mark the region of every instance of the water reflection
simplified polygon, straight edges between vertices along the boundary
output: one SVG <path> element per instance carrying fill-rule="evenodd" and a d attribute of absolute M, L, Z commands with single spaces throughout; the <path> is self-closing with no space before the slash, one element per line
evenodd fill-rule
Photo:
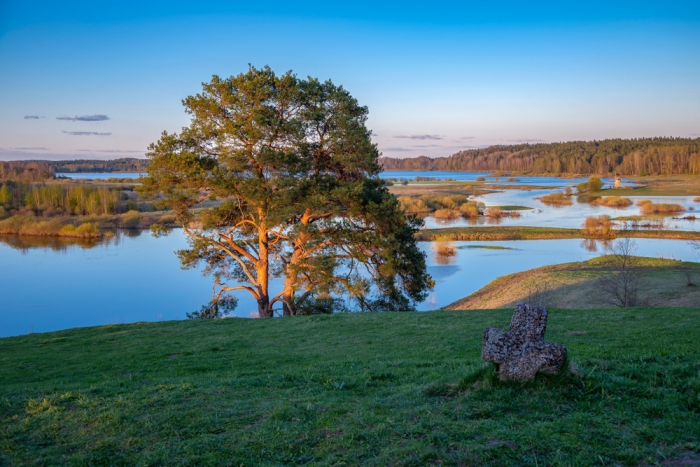
<path fill-rule="evenodd" d="M 605 251 L 611 244 L 611 240 L 605 239 L 601 240 L 597 239 L 583 239 L 581 242 L 581 247 L 587 251 L 591 253 L 595 253 L 599 251 Z"/>
<path fill-rule="evenodd" d="M 64 252 L 72 248 L 77 248 L 85 250 L 91 249 L 99 246 L 118 245 L 123 238 L 136 238 L 143 234 L 143 230 L 135 229 L 124 229 L 111 232 L 100 238 L 90 238 L 46 236 L 0 235 L 0 244 L 25 253 L 33 249 L 42 249 L 60 252 Z"/>
<path fill-rule="evenodd" d="M 13 249 L 19 250 L 25 253 L 32 249 L 45 249 L 55 251 L 65 251 L 69 248 L 74 247 L 78 247 L 82 249 L 89 249 L 103 243 L 103 239 L 89 238 L 78 238 L 50 236 L 28 236 L 6 235 L 0 235 L 0 244 L 6 245 Z"/>

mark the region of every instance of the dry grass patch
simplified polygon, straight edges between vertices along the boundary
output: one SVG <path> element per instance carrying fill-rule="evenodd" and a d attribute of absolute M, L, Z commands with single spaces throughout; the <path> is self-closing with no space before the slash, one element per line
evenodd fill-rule
<path fill-rule="evenodd" d="M 637 201 L 636 205 L 640 207 L 640 212 L 645 215 L 656 214 L 669 214 L 686 211 L 686 208 L 682 205 L 674 203 L 655 203 L 648 199 L 644 199 Z"/>
<path fill-rule="evenodd" d="M 559 192 L 560 193 L 554 193 L 540 197 L 536 198 L 545 204 L 550 205 L 572 205 L 573 203 L 570 197 L 563 193 Z"/>
<path fill-rule="evenodd" d="M 92 237 L 100 237 L 101 235 L 98 224 L 91 222 L 84 223 L 76 227 L 71 224 L 65 224 L 63 219 L 55 218 L 48 220 L 37 217 L 16 215 L 0 222 L 0 234 L 38 236 L 54 236 L 87 238 Z"/>
<path fill-rule="evenodd" d="M 590 204 L 592 205 L 609 207 L 614 208 L 625 208 L 633 204 L 630 199 L 618 196 L 607 196 L 609 197 L 604 197 L 593 200 Z"/>
<path fill-rule="evenodd" d="M 596 217 L 590 216 L 586 218 L 582 226 L 582 231 L 584 235 L 606 237 L 610 237 L 614 235 L 614 229 L 613 231 L 614 224 L 609 215 L 601 215 Z"/>

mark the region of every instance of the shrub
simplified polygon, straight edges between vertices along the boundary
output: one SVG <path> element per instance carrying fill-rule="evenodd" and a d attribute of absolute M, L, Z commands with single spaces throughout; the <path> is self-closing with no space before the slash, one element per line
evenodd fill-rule
<path fill-rule="evenodd" d="M 424 202 L 420 199 L 412 198 L 407 196 L 403 196 L 398 198 L 400 204 L 403 211 L 407 213 L 427 212 L 429 209 Z"/>
<path fill-rule="evenodd" d="M 591 177 L 586 184 L 587 186 L 587 191 L 592 192 L 596 192 L 602 190 L 602 186 L 603 186 L 601 179 L 597 177 Z"/>
<path fill-rule="evenodd" d="M 17 215 L 0 222 L 0 233 L 7 234 L 38 236 L 63 236 L 86 237 L 97 237 L 101 235 L 97 224 L 89 223 L 76 227 L 72 225 L 62 225 L 61 219 L 43 220 L 37 217 Z"/>
<path fill-rule="evenodd" d="M 586 218 L 582 226 L 582 230 L 585 235 L 608 237 L 613 236 L 614 232 L 613 228 L 614 224 L 609 215 L 601 215 L 596 217 L 592 216 Z"/>
<path fill-rule="evenodd" d="M 617 208 L 624 208 L 632 205 L 632 201 L 627 198 L 616 196 L 610 196 L 598 198 L 592 201 L 591 205 L 603 206 Z"/>
<path fill-rule="evenodd" d="M 479 182 L 484 182 L 486 180 L 484 176 L 477 176 L 475 180 Z"/>
<path fill-rule="evenodd" d="M 459 210 L 464 217 L 477 217 L 481 215 L 481 210 L 482 206 L 479 205 L 482 203 L 478 203 L 473 201 L 469 201 L 460 205 Z"/>
<path fill-rule="evenodd" d="M 433 244 L 431 248 L 435 254 L 435 259 L 438 264 L 447 264 L 451 262 L 457 254 L 457 250 L 453 242 L 447 237 L 439 237 Z"/>
<path fill-rule="evenodd" d="M 654 203 L 648 200 L 643 200 L 648 202 L 641 204 L 637 203 L 640 207 L 640 212 L 645 215 L 652 214 L 663 214 L 681 212 L 686 210 L 685 207 L 679 204 L 669 203 Z"/>
<path fill-rule="evenodd" d="M 460 211 L 453 209 L 439 209 L 434 212 L 434 217 L 441 219 L 452 219 L 460 217 L 461 215 Z"/>
<path fill-rule="evenodd" d="M 499 218 L 503 217 L 505 215 L 505 211 L 503 211 L 500 207 L 496 206 L 492 206 L 487 208 L 484 214 L 488 217 Z"/>
<path fill-rule="evenodd" d="M 535 198 L 546 204 L 551 205 L 569 205 L 573 204 L 572 200 L 567 196 L 563 193 L 559 192 L 560 193 L 554 193 L 537 198 Z"/>
<path fill-rule="evenodd" d="M 694 197 L 693 200 L 693 202 L 700 202 L 700 197 Z"/>
<path fill-rule="evenodd" d="M 5 207 L 0 206 L 0 220 L 4 219 L 9 216 L 9 213 L 3 208 Z"/>
<path fill-rule="evenodd" d="M 141 215 L 138 211 L 132 210 L 125 213 L 120 216 L 120 226 L 127 228 L 134 228 L 140 225 L 141 219 Z"/>
<path fill-rule="evenodd" d="M 577 189 L 579 193 L 590 192 L 594 192 L 602 190 L 602 182 L 599 178 L 594 176 L 590 178 L 587 182 L 577 184 Z"/>

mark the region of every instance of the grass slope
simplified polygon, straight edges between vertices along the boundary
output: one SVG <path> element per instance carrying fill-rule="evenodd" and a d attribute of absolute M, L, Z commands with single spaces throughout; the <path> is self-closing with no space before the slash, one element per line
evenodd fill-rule
<path fill-rule="evenodd" d="M 544 379 L 527 386 L 498 384 L 484 372 L 480 356 L 481 335 L 488 326 L 508 327 L 511 310 L 334 315 L 262 320 L 233 319 L 199 322 L 171 322 L 106 326 L 0 339 L 0 465 L 369 465 L 373 466 L 472 465 L 655 465 L 667 458 L 687 458 L 700 448 L 700 309 L 551 310 L 547 339 L 568 345 L 570 358 L 580 367 L 580 376 Z"/>
<path fill-rule="evenodd" d="M 586 261 L 560 264 L 537 268 L 499 277 L 476 292 L 445 307 L 454 310 L 511 308 L 528 297 L 539 286 L 547 285 L 547 303 L 554 308 L 566 308 L 585 309 L 605 306 L 607 297 L 601 295 L 597 281 L 601 277 L 611 273 L 608 260 L 603 256 Z M 644 257 L 640 261 L 643 285 L 640 297 L 648 306 L 661 307 L 697 306 L 700 302 L 700 287 L 687 285 L 686 270 L 690 273 L 692 281 L 700 285 L 700 263 L 673 260 Z"/>

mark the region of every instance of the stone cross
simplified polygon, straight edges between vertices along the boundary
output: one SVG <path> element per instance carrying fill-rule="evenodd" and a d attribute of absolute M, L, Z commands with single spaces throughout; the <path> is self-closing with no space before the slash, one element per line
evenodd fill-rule
<path fill-rule="evenodd" d="M 518 304 L 511 321 L 509 332 L 505 332 L 497 328 L 488 328 L 483 335 L 482 350 L 482 359 L 497 364 L 499 379 L 524 382 L 534 379 L 538 371 L 545 373 L 554 374 L 560 370 L 564 363 L 567 351 L 565 345 L 544 341 L 548 312 L 543 308 L 526 304 Z"/>

